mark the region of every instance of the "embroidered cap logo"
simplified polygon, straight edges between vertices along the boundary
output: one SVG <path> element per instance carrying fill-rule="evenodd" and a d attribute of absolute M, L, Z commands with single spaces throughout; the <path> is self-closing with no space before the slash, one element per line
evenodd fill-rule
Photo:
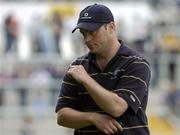
<path fill-rule="evenodd" d="M 85 13 L 84 16 L 87 17 L 88 15 L 88 13 Z"/>
<path fill-rule="evenodd" d="M 88 20 L 93 18 L 90 16 L 89 15 L 87 12 L 86 13 L 85 12 L 81 18 L 82 19 Z"/>

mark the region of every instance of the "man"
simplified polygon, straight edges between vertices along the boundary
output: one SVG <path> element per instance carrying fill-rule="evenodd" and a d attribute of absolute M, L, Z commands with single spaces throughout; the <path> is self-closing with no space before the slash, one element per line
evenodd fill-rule
<path fill-rule="evenodd" d="M 5 53 L 13 52 L 11 53 L 13 53 L 17 51 L 17 42 L 19 34 L 19 30 L 17 17 L 14 15 L 11 14 L 9 15 L 5 18 L 4 26 L 5 42 Z"/>
<path fill-rule="evenodd" d="M 114 18 L 110 10 L 104 5 L 95 4 L 87 7 L 81 11 L 77 25 L 73 32 L 78 28 L 84 37 L 84 41 L 89 50 L 89 53 L 79 58 L 71 64 L 65 76 L 64 76 L 56 108 L 57 116 L 57 121 L 59 125 L 75 129 L 74 135 L 103 135 L 107 134 L 122 135 L 149 135 L 149 132 L 147 124 L 147 119 L 145 113 L 148 95 L 148 89 L 150 77 L 150 70 L 148 62 L 144 58 L 134 51 L 125 46 L 123 42 L 117 40 Z"/>

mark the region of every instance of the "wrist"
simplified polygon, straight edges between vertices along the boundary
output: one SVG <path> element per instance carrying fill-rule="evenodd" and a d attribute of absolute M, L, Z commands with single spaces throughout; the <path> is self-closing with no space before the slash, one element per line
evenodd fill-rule
<path fill-rule="evenodd" d="M 92 124 L 94 124 L 94 121 L 96 113 L 93 112 L 89 114 L 88 117 L 88 121 Z"/>
<path fill-rule="evenodd" d="M 88 75 L 85 77 L 83 77 L 85 78 L 81 80 L 81 84 L 84 85 L 85 85 L 90 82 L 91 77 Z"/>

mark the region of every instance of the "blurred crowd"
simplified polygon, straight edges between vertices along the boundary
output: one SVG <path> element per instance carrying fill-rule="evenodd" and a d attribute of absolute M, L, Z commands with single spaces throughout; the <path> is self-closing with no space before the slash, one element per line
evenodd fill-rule
<path fill-rule="evenodd" d="M 32 23 L 29 29 L 29 35 L 31 47 L 31 51 L 37 53 L 46 53 L 44 54 L 53 53 L 60 53 L 60 49 L 59 44 L 61 39 L 62 29 L 62 20 L 61 16 L 59 12 L 53 12 L 51 16 L 47 17 L 43 17 L 39 15 L 34 15 L 34 17 L 32 21 Z M 3 25 L 4 39 L 4 43 L 5 45 L 3 49 L 3 53 L 7 54 L 8 53 L 17 53 L 18 41 L 20 37 L 20 21 L 22 20 L 18 20 L 17 16 L 13 13 L 12 13 L 10 14 L 9 14 L 5 17 Z"/>
<path fill-rule="evenodd" d="M 34 13 L 34 15 L 26 28 L 22 27 L 22 21 L 15 12 L 5 15 L 1 22 L 0 53 L 1 58 L 0 65 L 0 107 L 8 106 L 8 97 L 7 90 L 14 91 L 16 97 L 17 105 L 22 107 L 33 106 L 39 115 L 42 115 L 42 113 L 47 106 L 53 106 L 56 101 L 61 80 L 70 60 L 64 59 L 69 56 L 71 60 L 74 56 L 79 56 L 87 51 L 82 42 L 81 36 L 77 32 L 71 36 L 71 31 L 76 22 L 75 17 L 77 13 L 75 11 L 67 17 L 62 10 L 54 9 L 52 8 L 45 14 Z M 164 91 L 159 88 L 163 81 L 168 82 L 166 87 L 166 95 L 164 98 L 165 103 L 173 114 L 180 118 L 180 84 L 179 86 L 180 73 L 179 69 L 180 65 L 180 20 L 179 16 L 180 8 L 180 4 L 171 2 L 167 3 L 160 0 L 156 1 L 151 0 L 151 4 L 148 3 L 153 13 L 153 18 L 145 18 L 136 12 L 131 19 L 133 26 L 127 26 L 127 23 L 122 16 L 116 17 L 117 29 L 117 36 L 125 42 L 129 46 L 144 54 L 148 59 L 152 68 L 151 90 L 155 90 Z M 24 61 L 19 56 L 20 52 L 28 52 L 28 56 Z M 31 116 L 24 117 L 24 122 L 32 124 L 32 120 Z M 21 39 L 23 36 L 25 30 L 28 42 Z M 26 131 L 22 129 L 22 135 L 26 135 Z M 130 29 L 129 33 L 126 32 Z"/>

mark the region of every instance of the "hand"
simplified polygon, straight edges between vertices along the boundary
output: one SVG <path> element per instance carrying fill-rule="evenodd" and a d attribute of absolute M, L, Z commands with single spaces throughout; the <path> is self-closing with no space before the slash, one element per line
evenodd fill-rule
<path fill-rule="evenodd" d="M 82 65 L 74 65 L 70 66 L 69 70 L 66 72 L 70 75 L 72 75 L 70 76 L 74 78 L 72 79 L 75 79 L 77 82 L 82 83 L 82 81 L 83 81 L 89 77 L 88 73 L 86 71 Z"/>
<path fill-rule="evenodd" d="M 96 127 L 97 128 L 102 131 L 106 134 L 109 134 L 107 135 L 113 134 L 118 131 L 123 131 L 123 129 L 121 125 L 113 118 L 107 115 L 97 113 L 93 113 L 91 118 L 92 122 Z"/>

